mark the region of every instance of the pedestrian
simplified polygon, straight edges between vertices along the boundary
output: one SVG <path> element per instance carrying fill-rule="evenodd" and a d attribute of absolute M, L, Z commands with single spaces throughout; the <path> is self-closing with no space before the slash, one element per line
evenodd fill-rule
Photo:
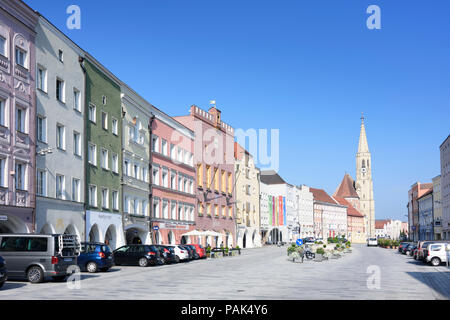
<path fill-rule="evenodd" d="M 223 242 L 222 240 L 220 247 L 223 248 Z"/>

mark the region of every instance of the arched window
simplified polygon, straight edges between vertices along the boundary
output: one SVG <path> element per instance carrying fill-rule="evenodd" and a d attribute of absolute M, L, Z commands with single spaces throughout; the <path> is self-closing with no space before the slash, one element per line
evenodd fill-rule
<path fill-rule="evenodd" d="M 365 161 L 363 158 L 362 163 L 362 167 L 365 168 Z"/>
<path fill-rule="evenodd" d="M 367 167 L 369 167 L 369 160 L 367 160 Z"/>

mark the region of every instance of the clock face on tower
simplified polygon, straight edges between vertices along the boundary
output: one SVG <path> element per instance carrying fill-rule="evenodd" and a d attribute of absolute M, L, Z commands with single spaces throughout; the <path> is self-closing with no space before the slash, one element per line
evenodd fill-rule
<path fill-rule="evenodd" d="M 364 167 L 362 167 L 361 170 L 362 173 L 366 173 L 366 168 Z"/>

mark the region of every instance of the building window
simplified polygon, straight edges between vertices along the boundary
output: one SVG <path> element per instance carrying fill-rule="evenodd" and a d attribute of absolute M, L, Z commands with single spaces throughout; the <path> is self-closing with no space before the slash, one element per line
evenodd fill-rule
<path fill-rule="evenodd" d="M 58 78 L 56 80 L 56 96 L 57 100 L 64 103 L 65 101 L 65 82 L 62 80 Z"/>
<path fill-rule="evenodd" d="M 130 213 L 131 204 L 130 199 L 130 197 L 129 196 L 125 196 L 124 203 L 124 212 L 129 213 Z"/>
<path fill-rule="evenodd" d="M 133 167 L 133 175 L 135 179 L 139 179 L 139 166 L 136 164 L 134 164 Z"/>
<path fill-rule="evenodd" d="M 56 198 L 61 199 L 66 199 L 65 194 L 65 177 L 62 175 L 56 175 Z"/>
<path fill-rule="evenodd" d="M 7 56 L 6 45 L 6 39 L 2 36 L 0 36 L 0 54 L 6 57 Z"/>
<path fill-rule="evenodd" d="M 160 185 L 159 176 L 159 168 L 157 167 L 155 168 L 153 168 L 153 183 L 158 186 Z"/>
<path fill-rule="evenodd" d="M 176 173 L 175 171 L 171 171 L 170 184 L 170 188 L 176 190 Z"/>
<path fill-rule="evenodd" d="M 6 122 L 7 124 L 6 118 L 7 120 L 6 109 L 6 104 L 4 99 L 0 99 L 0 125 L 4 127 L 8 126 L 7 125 Z"/>
<path fill-rule="evenodd" d="M 76 202 L 80 202 L 81 201 L 80 192 L 81 188 L 80 179 L 74 178 L 72 180 L 72 200 Z"/>
<path fill-rule="evenodd" d="M 168 175 L 168 171 L 165 169 L 163 169 L 162 174 L 162 182 L 164 187 L 167 188 L 169 187 L 168 183 L 169 183 Z"/>
<path fill-rule="evenodd" d="M 179 146 L 178 149 L 178 160 L 181 164 L 183 161 L 183 148 L 182 150 Z"/>
<path fill-rule="evenodd" d="M 26 65 L 27 52 L 17 47 L 15 49 L 16 64 L 17 64 L 25 68 L 26 68 L 25 63 Z"/>
<path fill-rule="evenodd" d="M 148 169 L 144 167 L 143 169 L 142 167 L 142 179 L 146 182 L 148 182 Z"/>
<path fill-rule="evenodd" d="M 139 214 L 139 200 L 136 198 L 134 198 L 134 204 L 133 202 L 134 212 L 135 214 Z"/>
<path fill-rule="evenodd" d="M 106 130 L 108 129 L 108 116 L 106 112 L 102 112 L 102 128 Z"/>
<path fill-rule="evenodd" d="M 26 127 L 25 123 L 26 115 L 26 110 L 22 108 L 18 107 L 16 109 L 16 131 L 23 133 L 26 133 Z"/>
<path fill-rule="evenodd" d="M 113 210 L 119 210 L 119 192 L 117 191 L 112 191 L 112 206 Z"/>
<path fill-rule="evenodd" d="M 178 207 L 178 219 L 180 220 L 184 220 L 183 213 L 183 207 L 181 203 L 180 203 Z"/>
<path fill-rule="evenodd" d="M 179 173 L 178 180 L 178 191 L 183 191 L 183 187 L 182 178 L 183 180 L 182 175 L 181 177 Z"/>
<path fill-rule="evenodd" d="M 104 149 L 102 149 L 101 152 L 101 165 L 103 169 L 109 170 L 109 160 L 108 155 L 109 157 L 108 150 Z"/>
<path fill-rule="evenodd" d="M 44 68 L 40 66 L 39 65 L 37 72 L 37 80 L 36 78 L 37 84 L 37 89 L 39 89 L 44 92 L 47 92 L 47 70 Z"/>
<path fill-rule="evenodd" d="M 73 144 L 74 154 L 77 156 L 81 156 L 81 134 L 75 131 L 73 133 Z"/>
<path fill-rule="evenodd" d="M 109 209 L 109 193 L 108 189 L 104 188 L 102 188 L 102 208 L 105 209 Z"/>
<path fill-rule="evenodd" d="M 176 220 L 177 219 L 176 210 L 176 202 L 171 202 L 171 218 L 172 220 Z"/>
<path fill-rule="evenodd" d="M 216 205 L 214 205 L 214 209 L 215 215 L 217 218 L 219 215 L 219 207 L 216 203 Z"/>
<path fill-rule="evenodd" d="M 92 207 L 97 207 L 97 187 L 94 185 L 90 185 L 89 188 L 89 205 Z"/>
<path fill-rule="evenodd" d="M 228 173 L 228 193 L 231 194 L 232 194 L 232 174 L 230 173 Z"/>
<path fill-rule="evenodd" d="M 211 166 L 207 165 L 206 169 L 207 171 L 207 188 L 210 189 L 211 187 Z"/>
<path fill-rule="evenodd" d="M 162 139 L 162 153 L 164 156 L 168 156 L 167 143 L 168 142 L 164 139 Z"/>
<path fill-rule="evenodd" d="M 57 124 L 56 136 L 57 148 L 63 150 L 65 150 L 65 128 L 63 125 Z"/>
<path fill-rule="evenodd" d="M 107 97 L 106 96 L 102 96 L 102 101 L 103 105 L 106 105 L 107 103 Z"/>
<path fill-rule="evenodd" d="M 171 159 L 176 160 L 176 146 L 173 144 L 171 144 L 170 151 L 170 155 Z"/>
<path fill-rule="evenodd" d="M 153 213 L 152 211 L 153 217 L 158 218 L 160 217 L 160 202 L 159 198 L 154 198 L 153 201 Z"/>
<path fill-rule="evenodd" d="M 200 202 L 198 204 L 198 214 L 199 216 L 203 216 L 203 204 L 204 203 Z"/>
<path fill-rule="evenodd" d="M 118 155 L 113 153 L 112 158 L 112 170 L 114 173 L 118 173 L 119 172 L 118 169 Z"/>
<path fill-rule="evenodd" d="M 90 104 L 89 107 L 89 120 L 94 123 L 96 123 L 96 106 L 92 104 Z"/>
<path fill-rule="evenodd" d="M 46 171 L 44 170 L 38 169 L 36 174 L 37 184 L 36 191 L 37 195 L 44 196 L 46 196 Z M 0 159 L 0 164 L 2 160 L 3 162 L 4 160 L 5 159 Z"/>
<path fill-rule="evenodd" d="M 74 88 L 73 93 L 74 105 L 74 109 L 79 112 L 81 112 L 81 98 L 80 91 Z"/>
<path fill-rule="evenodd" d="M 218 168 L 215 168 L 214 171 L 214 189 L 217 191 L 219 191 L 219 179 Z"/>
<path fill-rule="evenodd" d="M 226 177 L 225 172 L 223 169 L 221 172 L 221 191 L 224 193 L 226 193 Z"/>
<path fill-rule="evenodd" d="M 15 186 L 17 190 L 25 190 L 25 173 L 26 165 L 21 163 L 16 163 L 15 166 Z"/>
<path fill-rule="evenodd" d="M 197 167 L 197 182 L 199 187 L 203 187 L 203 166 L 202 164 L 198 164 Z"/>
<path fill-rule="evenodd" d="M 163 200 L 163 217 L 164 219 L 168 219 L 169 218 L 168 215 L 168 202 L 167 200 Z"/>
<path fill-rule="evenodd" d="M 152 138 L 152 152 L 155 152 L 159 153 L 159 137 L 155 135 Z"/>
<path fill-rule="evenodd" d="M 47 132 L 47 119 L 43 116 L 38 115 L 37 118 L 37 139 L 38 141 L 46 143 L 47 141 L 46 130 Z"/>
<path fill-rule="evenodd" d="M 60 50 L 58 52 L 58 58 L 60 62 L 63 62 L 63 52 L 64 51 Z"/>
<path fill-rule="evenodd" d="M 89 163 L 95 166 L 97 166 L 97 158 L 96 149 L 96 145 L 89 143 L 88 152 L 88 159 Z"/>
<path fill-rule="evenodd" d="M 114 135 L 118 135 L 118 120 L 112 117 L 112 132 Z"/>
<path fill-rule="evenodd" d="M 148 216 L 148 203 L 145 199 L 144 201 L 143 199 L 141 209 L 141 214 L 144 216 Z"/>

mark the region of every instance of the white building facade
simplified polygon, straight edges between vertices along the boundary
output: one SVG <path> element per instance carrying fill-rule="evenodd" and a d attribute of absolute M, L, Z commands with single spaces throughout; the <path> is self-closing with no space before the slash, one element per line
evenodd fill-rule
<path fill-rule="evenodd" d="M 37 153 L 36 160 L 36 232 L 45 234 L 58 233 L 65 233 L 76 234 L 80 240 L 85 240 L 85 216 L 84 203 L 85 199 L 84 138 L 84 74 L 79 62 L 79 57 L 85 56 L 83 51 L 41 15 L 37 26 L 36 49 L 36 95 L 37 101 L 36 134 Z"/>

